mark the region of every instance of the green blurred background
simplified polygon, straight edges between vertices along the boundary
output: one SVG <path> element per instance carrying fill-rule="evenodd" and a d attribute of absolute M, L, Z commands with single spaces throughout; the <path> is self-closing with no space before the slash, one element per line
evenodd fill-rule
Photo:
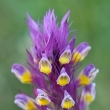
<path fill-rule="evenodd" d="M 99 68 L 100 72 L 95 80 L 97 84 L 97 93 L 96 100 L 90 105 L 90 109 L 93 110 L 109 110 L 110 108 L 110 53 L 110 0 L 0 0 L 0 110 L 21 110 L 13 103 L 15 94 L 17 94 L 19 90 L 21 90 L 29 94 L 29 96 L 32 92 L 31 87 L 30 85 L 24 85 L 19 82 L 14 75 L 10 72 L 11 68 L 11 65 L 16 62 L 17 63 L 25 64 L 26 62 L 27 57 L 26 52 L 26 48 L 30 49 L 31 44 L 31 40 L 29 36 L 29 33 L 28 28 L 25 22 L 24 18 L 26 18 L 26 11 L 31 15 L 34 20 L 43 19 L 43 17 L 47 9 L 53 9 L 55 10 L 55 14 L 58 15 L 58 21 L 60 21 L 64 14 L 69 10 L 71 10 L 70 19 L 73 23 L 71 27 L 71 29 L 76 29 L 77 31 L 77 37 L 76 44 L 81 43 L 79 42 L 87 41 L 92 47 L 92 49 L 86 59 L 82 62 L 83 66 L 82 65 L 81 70 L 86 64 L 90 63 L 94 63 L 97 68 Z"/>

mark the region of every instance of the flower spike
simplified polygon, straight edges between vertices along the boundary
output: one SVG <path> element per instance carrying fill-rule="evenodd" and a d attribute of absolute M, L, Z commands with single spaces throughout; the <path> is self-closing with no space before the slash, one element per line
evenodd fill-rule
<path fill-rule="evenodd" d="M 30 71 L 21 65 L 19 64 L 13 64 L 12 67 L 11 72 L 13 72 L 18 79 L 23 83 L 25 84 L 29 84 L 32 83 L 32 75 Z"/>
<path fill-rule="evenodd" d="M 70 79 L 68 75 L 65 70 L 65 68 L 62 68 L 61 72 L 57 80 L 57 84 L 61 85 L 59 86 L 64 86 L 69 83 Z"/>
<path fill-rule="evenodd" d="M 87 106 L 95 99 L 95 85 L 96 84 L 92 83 L 99 71 L 100 70 L 96 69 L 94 65 L 92 64 L 87 65 L 81 72 L 77 78 L 76 76 L 76 72 L 79 67 L 80 67 L 79 63 L 86 57 L 88 53 L 91 48 L 87 42 L 84 42 L 80 44 L 75 48 L 74 47 L 76 39 L 76 31 L 72 30 L 74 31 L 69 30 L 70 26 L 69 23 L 70 11 L 67 12 L 62 19 L 60 23 L 57 23 L 57 16 L 55 16 L 54 9 L 52 10 L 49 9 L 44 16 L 42 23 L 34 21 L 31 16 L 27 13 L 27 18 L 26 22 L 28 26 L 33 45 L 30 50 L 32 51 L 27 51 L 28 59 L 27 64 L 29 68 L 28 69 L 23 66 L 19 64 L 15 64 L 12 66 L 12 70 L 11 70 L 22 83 L 32 83 L 33 85 L 33 91 L 35 100 L 23 94 L 18 94 L 15 98 L 15 102 L 21 109 L 26 110 L 63 110 L 61 109 L 68 110 L 86 110 Z M 70 40 L 68 40 L 70 32 L 74 32 L 73 38 L 72 36 Z M 82 93 L 78 92 L 79 88 L 79 87 L 83 86 L 82 89 Z"/>
<path fill-rule="evenodd" d="M 76 63 L 83 60 L 87 55 L 88 53 L 91 48 L 88 44 L 89 43 L 84 42 L 80 44 L 74 49 L 72 58 L 72 62 L 75 62 Z"/>
<path fill-rule="evenodd" d="M 37 107 L 35 103 L 34 99 L 31 98 L 24 94 L 18 94 L 15 96 L 15 99 L 14 103 L 18 105 L 18 106 L 24 110 L 36 110 L 37 108 Z"/>
<path fill-rule="evenodd" d="M 66 64 L 70 62 L 71 58 L 71 53 L 70 46 L 67 46 L 67 47 L 64 52 L 60 55 L 59 62 L 62 64 Z"/>
<path fill-rule="evenodd" d="M 95 68 L 93 64 L 90 64 L 88 65 L 83 69 L 78 78 L 79 82 L 79 85 L 89 85 L 94 79 L 99 71 L 99 70 Z"/>
<path fill-rule="evenodd" d="M 51 73 L 52 69 L 52 67 L 50 63 L 45 54 L 43 54 L 41 59 L 39 63 L 39 68 L 41 73 L 42 72 L 48 75 L 49 74 Z"/>
<path fill-rule="evenodd" d="M 45 92 L 40 89 L 37 89 L 37 91 L 38 95 L 36 99 L 36 103 L 41 106 L 43 106 L 48 105 L 51 101 Z"/>
<path fill-rule="evenodd" d="M 74 101 L 67 91 L 65 89 L 64 94 L 64 99 L 63 99 L 61 104 L 62 108 L 69 109 L 73 107 L 75 103 Z"/>

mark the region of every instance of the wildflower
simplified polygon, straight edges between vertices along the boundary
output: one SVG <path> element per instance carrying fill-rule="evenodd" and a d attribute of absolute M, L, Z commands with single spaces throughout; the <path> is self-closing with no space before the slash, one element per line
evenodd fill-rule
<path fill-rule="evenodd" d="M 15 64 L 12 66 L 12 70 L 11 70 L 22 83 L 32 83 L 32 75 L 30 71 L 21 65 L 19 64 Z"/>
<path fill-rule="evenodd" d="M 59 110 L 63 109 L 78 110 L 85 110 L 90 103 L 95 99 L 95 83 L 93 83 L 93 81 L 99 71 L 93 64 L 90 64 L 85 67 L 77 77 L 75 74 L 82 60 L 86 57 L 88 53 L 91 48 L 87 42 L 84 42 L 80 44 L 75 48 L 74 49 L 76 35 L 76 31 L 70 41 L 68 41 L 69 31 L 68 16 L 69 18 L 70 11 L 67 12 L 61 21 L 60 26 L 58 26 L 56 22 L 57 18 L 54 13 L 54 10 L 51 11 L 49 10 L 44 17 L 43 22 L 43 24 L 37 23 L 32 19 L 28 13 L 27 14 L 28 20 L 27 18 L 26 22 L 29 28 L 31 38 L 33 43 L 33 47 L 31 47 L 31 52 L 27 51 L 28 59 L 27 68 L 17 63 L 12 65 L 12 70 L 11 70 L 20 81 L 25 84 L 30 84 L 30 83 L 34 85 L 33 89 L 34 95 L 33 99 L 24 94 L 19 94 L 15 96 L 15 104 L 17 104 L 21 109 L 26 110 Z M 81 87 L 82 85 L 82 91 L 80 95 L 78 92 L 78 88 Z"/>
<path fill-rule="evenodd" d="M 71 96 L 69 95 L 67 91 L 64 91 L 64 99 L 63 99 L 61 104 L 62 108 L 69 109 L 73 106 L 74 106 L 75 103 Z"/>
<path fill-rule="evenodd" d="M 80 101 L 80 110 L 84 110 L 84 108 L 88 106 L 92 101 L 94 101 L 96 95 L 96 91 L 95 90 L 96 84 L 95 83 L 91 83 L 90 85 L 83 87 Z"/>
<path fill-rule="evenodd" d="M 78 78 L 79 82 L 79 85 L 89 85 L 94 79 L 99 71 L 99 70 L 95 68 L 93 64 L 90 64 L 88 65 L 83 69 Z"/>
<path fill-rule="evenodd" d="M 46 56 L 43 54 L 43 56 L 39 62 L 39 67 L 40 71 L 46 74 L 49 74 L 51 71 L 52 67 Z"/>
<path fill-rule="evenodd" d="M 48 97 L 46 93 L 43 91 L 39 89 L 37 89 L 38 95 L 36 99 L 36 103 L 39 105 L 43 106 L 48 105 L 51 101 Z"/>
<path fill-rule="evenodd" d="M 71 56 L 71 51 L 69 47 L 69 45 L 65 50 L 60 56 L 59 61 L 61 64 L 66 64 L 70 62 Z"/>
<path fill-rule="evenodd" d="M 14 103 L 18 105 L 18 106 L 24 110 L 36 110 L 37 107 L 35 103 L 34 99 L 33 99 L 29 97 L 24 94 L 18 94 L 15 96 L 15 100 Z"/>
<path fill-rule="evenodd" d="M 72 59 L 72 61 L 77 63 L 77 62 L 81 61 L 86 57 L 88 53 L 91 48 L 88 44 L 87 42 L 84 42 L 80 44 L 74 49 Z"/>
<path fill-rule="evenodd" d="M 69 83 L 70 79 L 64 68 L 62 68 L 61 73 L 58 78 L 57 80 L 57 84 L 58 84 L 62 86 L 64 86 Z"/>

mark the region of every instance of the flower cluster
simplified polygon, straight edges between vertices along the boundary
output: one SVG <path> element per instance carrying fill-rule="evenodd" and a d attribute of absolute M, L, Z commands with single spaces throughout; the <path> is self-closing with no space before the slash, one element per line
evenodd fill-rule
<path fill-rule="evenodd" d="M 70 12 L 70 11 L 67 12 L 61 21 L 60 26 L 56 23 L 57 18 L 54 14 L 54 10 L 51 11 L 49 10 L 44 17 L 43 22 L 41 25 L 39 22 L 37 23 L 32 19 L 28 13 L 27 14 L 28 19 L 26 21 L 30 31 L 30 35 L 33 43 L 33 47 L 31 48 L 31 52 L 27 51 L 28 59 L 27 68 L 17 63 L 12 65 L 12 69 L 11 70 L 20 81 L 24 84 L 33 84 L 33 87 L 34 97 L 32 98 L 27 95 L 23 93 L 20 93 L 15 96 L 15 104 L 17 104 L 21 109 L 26 110 L 68 110 L 66 109 L 73 110 L 85 110 L 90 103 L 95 99 L 96 91 L 95 93 L 95 88 L 96 84 L 93 81 L 99 71 L 100 70 L 96 69 L 94 65 L 92 64 L 87 65 L 77 76 L 76 72 L 80 65 L 82 60 L 86 57 L 88 53 L 91 48 L 87 42 L 84 42 L 80 44 L 76 47 L 74 47 L 75 43 L 76 32 L 74 30 L 74 34 L 70 41 L 68 41 L 68 37 L 70 32 L 69 30 L 68 19 Z M 82 86 L 82 90 L 80 93 L 78 89 Z"/>

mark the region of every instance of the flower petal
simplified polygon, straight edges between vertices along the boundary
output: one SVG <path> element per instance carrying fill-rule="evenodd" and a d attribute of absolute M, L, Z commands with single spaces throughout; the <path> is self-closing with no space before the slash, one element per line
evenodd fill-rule
<path fill-rule="evenodd" d="M 62 108 L 67 109 L 69 109 L 73 107 L 75 103 L 74 101 L 67 91 L 65 89 L 64 95 L 64 99 L 63 99 L 61 104 Z"/>
<path fill-rule="evenodd" d="M 88 53 L 91 48 L 88 44 L 89 43 L 84 42 L 80 44 L 74 49 L 72 58 L 72 62 L 75 62 L 76 63 L 83 60 L 87 55 Z"/>
<path fill-rule="evenodd" d="M 78 78 L 79 82 L 79 85 L 89 85 L 94 79 L 99 71 L 98 68 L 97 70 L 93 64 L 90 64 L 86 66 L 81 72 Z"/>
<path fill-rule="evenodd" d="M 67 46 L 67 47 L 64 52 L 60 55 L 59 62 L 62 64 L 66 64 L 70 62 L 71 58 L 71 53 L 70 46 Z"/>
<path fill-rule="evenodd" d="M 90 85 L 83 87 L 81 98 L 81 100 L 85 102 L 85 104 L 89 105 L 87 104 L 89 104 L 95 99 L 96 93 L 95 89 L 96 85 L 95 83 L 91 83 Z"/>
<path fill-rule="evenodd" d="M 15 99 L 14 103 L 18 105 L 18 107 L 22 108 L 24 110 L 36 110 L 37 107 L 33 99 L 23 94 L 17 94 L 15 97 Z"/>
<path fill-rule="evenodd" d="M 21 65 L 19 64 L 13 64 L 12 67 L 11 72 L 14 73 L 17 78 L 23 83 L 28 84 L 32 83 L 32 75 L 30 71 Z"/>
<path fill-rule="evenodd" d="M 48 105 L 51 101 L 45 92 L 40 89 L 37 89 L 38 95 L 36 99 L 36 103 L 41 106 L 43 106 Z"/>
<path fill-rule="evenodd" d="M 62 68 L 61 72 L 57 80 L 57 84 L 61 85 L 59 86 L 64 86 L 68 84 L 70 81 L 70 79 L 68 75 L 65 70 L 65 68 Z"/>
<path fill-rule="evenodd" d="M 41 73 L 42 72 L 48 75 L 49 74 L 51 73 L 52 69 L 52 67 L 50 63 L 45 54 L 44 53 L 39 63 L 39 68 Z"/>

